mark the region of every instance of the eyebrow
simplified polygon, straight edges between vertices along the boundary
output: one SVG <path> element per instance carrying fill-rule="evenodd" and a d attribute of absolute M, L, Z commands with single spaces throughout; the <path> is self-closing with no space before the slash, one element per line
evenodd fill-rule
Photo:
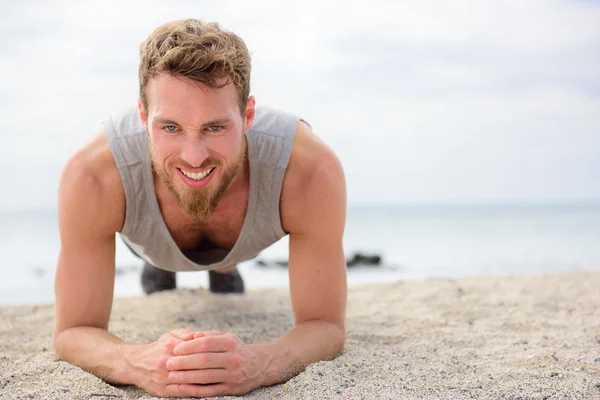
<path fill-rule="evenodd" d="M 220 119 L 211 120 L 201 125 L 204 127 L 218 125 L 222 125 L 227 123 L 230 121 L 229 118 L 218 118 Z M 154 118 L 154 120 L 159 123 L 167 125 L 179 125 L 177 122 L 170 119 L 160 118 L 162 117 L 158 117 Z"/>

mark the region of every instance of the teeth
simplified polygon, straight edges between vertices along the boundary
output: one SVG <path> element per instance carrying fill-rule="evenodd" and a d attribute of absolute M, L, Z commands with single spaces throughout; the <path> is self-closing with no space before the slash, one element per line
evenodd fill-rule
<path fill-rule="evenodd" d="M 199 180 L 203 179 L 210 174 L 210 172 L 214 169 L 212 168 L 204 172 L 196 173 L 188 172 L 182 169 L 180 169 L 183 174 L 189 178 L 195 180 Z"/>

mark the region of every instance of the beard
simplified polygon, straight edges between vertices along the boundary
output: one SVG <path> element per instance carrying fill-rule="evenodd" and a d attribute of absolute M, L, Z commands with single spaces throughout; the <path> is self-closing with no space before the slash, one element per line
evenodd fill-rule
<path fill-rule="evenodd" d="M 220 200 L 236 177 L 242 169 L 247 157 L 247 146 L 245 138 L 242 139 L 242 147 L 239 154 L 232 162 L 223 169 L 221 181 L 216 185 L 212 182 L 203 188 L 186 188 L 182 190 L 176 189 L 172 178 L 154 157 L 154 152 L 151 151 L 152 157 L 152 167 L 161 181 L 169 190 L 173 195 L 186 214 L 198 221 L 206 221 L 212 214 L 216 208 Z M 212 165 L 217 169 L 222 167 L 222 162 L 218 159 L 210 157 L 201 164 L 200 168 L 205 168 Z M 192 168 L 189 164 L 179 158 L 171 161 L 167 167 L 170 171 L 178 166 Z M 214 169 L 211 174 L 216 172 Z"/>

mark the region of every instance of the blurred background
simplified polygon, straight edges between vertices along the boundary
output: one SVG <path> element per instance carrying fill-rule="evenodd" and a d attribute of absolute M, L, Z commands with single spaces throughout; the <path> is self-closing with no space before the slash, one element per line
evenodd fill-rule
<path fill-rule="evenodd" d="M 349 209 L 344 244 L 349 259 L 357 252 L 381 257 L 380 265 L 349 268 L 349 285 L 383 281 L 472 276 L 561 272 L 600 268 L 600 2 L 579 0 L 479 1 L 306 1 L 288 4 L 271 0 L 246 2 L 152 1 L 4 1 L 0 18 L 0 136 L 0 304 L 53 303 L 53 281 L 59 247 L 56 208 L 57 183 L 65 162 L 110 115 L 137 103 L 138 46 L 155 27 L 170 20 L 191 17 L 220 23 L 244 38 L 253 56 L 252 92 L 257 102 L 301 115 L 339 155 L 347 175 Z M 268 263 L 287 259 L 287 242 L 285 238 L 259 256 L 268 266 L 249 261 L 240 266 L 248 287 L 287 286 L 287 270 Z M 139 262 L 118 239 L 116 296 L 140 295 Z M 179 274 L 180 287 L 207 286 L 206 272 Z"/>

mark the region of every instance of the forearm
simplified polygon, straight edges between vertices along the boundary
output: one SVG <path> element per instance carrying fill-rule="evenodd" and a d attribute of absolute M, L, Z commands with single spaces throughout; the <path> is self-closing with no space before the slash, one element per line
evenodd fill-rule
<path fill-rule="evenodd" d="M 287 381 L 292 377 L 304 370 L 307 365 L 323 360 L 331 359 L 340 353 L 343 349 L 345 338 L 345 331 L 343 327 L 333 322 L 322 320 L 315 320 L 300 324 L 278 339 L 269 343 L 250 345 L 265 359 L 265 369 L 262 375 L 264 380 L 261 386 L 267 386 Z"/>
<path fill-rule="evenodd" d="M 66 330 L 57 335 L 54 341 L 56 355 L 62 360 L 77 366 L 93 374 L 106 382 L 114 384 L 132 384 L 131 371 L 127 367 L 125 356 L 133 345 L 126 344 L 120 339 L 106 330 L 92 327 L 75 327 Z"/>

